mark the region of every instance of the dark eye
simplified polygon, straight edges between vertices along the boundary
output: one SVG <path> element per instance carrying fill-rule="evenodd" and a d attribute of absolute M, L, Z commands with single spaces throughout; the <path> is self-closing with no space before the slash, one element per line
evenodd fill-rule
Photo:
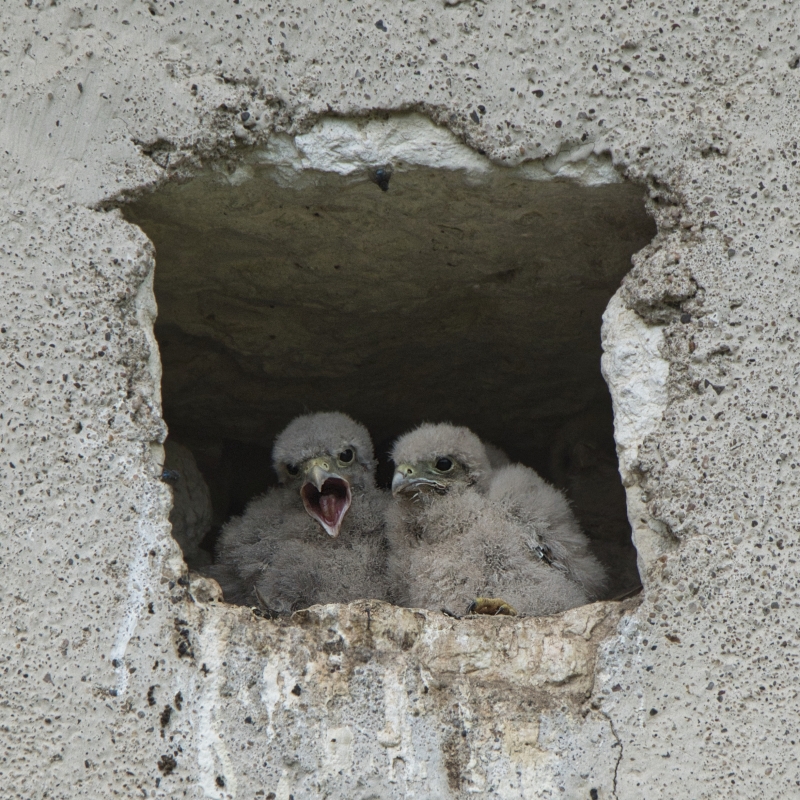
<path fill-rule="evenodd" d="M 340 462 L 345 463 L 349 463 L 353 460 L 354 454 L 353 450 L 348 448 L 341 452 L 338 457 Z"/>
<path fill-rule="evenodd" d="M 442 472 L 446 472 L 450 470 L 453 466 L 453 462 L 448 458 L 444 457 L 438 459 L 435 464 L 436 470 Z"/>
<path fill-rule="evenodd" d="M 287 464 L 286 469 L 289 475 L 296 476 L 299 472 L 299 466 L 292 464 Z"/>

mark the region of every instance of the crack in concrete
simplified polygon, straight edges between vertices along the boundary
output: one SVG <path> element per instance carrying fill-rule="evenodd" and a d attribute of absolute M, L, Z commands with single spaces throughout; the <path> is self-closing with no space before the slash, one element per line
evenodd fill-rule
<path fill-rule="evenodd" d="M 612 734 L 616 741 L 612 747 L 619 746 L 619 752 L 614 767 L 612 795 L 615 800 L 619 800 L 617 795 L 618 773 L 619 767 L 623 757 L 624 751 L 623 743 L 616 730 L 612 719 L 609 714 L 601 710 L 599 713 L 608 721 Z"/>

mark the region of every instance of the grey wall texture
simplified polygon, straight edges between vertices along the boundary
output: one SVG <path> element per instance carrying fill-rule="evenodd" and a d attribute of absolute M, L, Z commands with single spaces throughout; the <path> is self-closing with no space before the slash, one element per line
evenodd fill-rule
<path fill-rule="evenodd" d="M 800 641 L 797 478 L 798 288 L 798 8 L 792 2 L 452 2 L 183 2 L 14 0 L 0 6 L 0 351 L 0 510 L 0 795 L 11 798 L 136 797 L 291 798 L 800 797 L 797 666 Z M 210 582 L 189 576 L 169 527 L 170 488 L 160 481 L 164 439 L 153 289 L 154 248 L 114 205 L 213 163 L 234 174 L 245 153 L 308 136 L 333 117 L 384 119 L 393 112 L 420 115 L 484 159 L 579 181 L 584 166 L 608 159 L 642 190 L 657 228 L 604 313 L 603 370 L 613 398 L 619 463 L 645 591 L 639 600 L 589 605 L 553 619 L 461 620 L 375 603 L 317 607 L 277 623 L 220 603 Z"/>

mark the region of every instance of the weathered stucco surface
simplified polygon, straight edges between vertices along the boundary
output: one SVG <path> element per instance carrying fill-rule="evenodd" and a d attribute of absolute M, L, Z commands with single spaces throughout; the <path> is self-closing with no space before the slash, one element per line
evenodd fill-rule
<path fill-rule="evenodd" d="M 0 781 L 3 795 L 16 798 L 125 796 L 250 797 L 593 797 L 800 797 L 797 739 L 798 577 L 797 413 L 798 180 L 798 9 L 792 2 L 629 3 L 623 5 L 512 2 L 298 3 L 289 8 L 242 2 L 102 2 L 87 5 L 30 1 L 0 7 L 0 222 L 1 439 Z M 412 110 L 424 113 L 499 164 L 545 158 L 552 169 L 568 157 L 606 154 L 648 193 L 659 233 L 634 259 L 634 267 L 605 317 L 606 371 L 618 415 L 621 464 L 646 589 L 640 605 L 599 604 L 555 620 L 454 620 L 378 605 L 313 609 L 291 624 L 272 623 L 214 602 L 202 581 L 191 587 L 167 521 L 171 492 L 159 479 L 163 455 L 159 357 L 153 336 L 152 245 L 109 201 L 170 179 L 204 159 L 235 160 L 243 145 L 265 142 L 271 131 L 305 136 L 322 116 Z M 628 372 L 642 358 L 644 388 Z"/>

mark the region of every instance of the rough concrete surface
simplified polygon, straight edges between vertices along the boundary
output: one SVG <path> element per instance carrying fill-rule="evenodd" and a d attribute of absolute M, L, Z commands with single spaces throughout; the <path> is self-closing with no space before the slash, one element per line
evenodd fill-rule
<path fill-rule="evenodd" d="M 1 562 L 0 788 L 7 797 L 379 798 L 386 797 L 800 797 L 797 739 L 798 579 L 797 442 L 798 146 L 798 9 L 792 2 L 625 3 L 403 2 L 260 3 L 128 1 L 88 4 L 15 0 L 0 7 L 0 265 Z M 270 622 L 213 601 L 213 587 L 189 580 L 168 522 L 171 492 L 160 480 L 166 427 L 162 419 L 151 244 L 113 205 L 216 161 L 232 174 L 272 134 L 308 136 L 320 119 L 411 111 L 425 115 L 499 166 L 541 159 L 540 171 L 579 178 L 581 161 L 607 157 L 645 193 L 659 232 L 639 253 L 604 321 L 605 371 L 616 409 L 622 473 L 645 589 L 640 605 L 599 604 L 549 620 L 456 620 L 384 606 L 316 607 L 290 622 Z"/>

